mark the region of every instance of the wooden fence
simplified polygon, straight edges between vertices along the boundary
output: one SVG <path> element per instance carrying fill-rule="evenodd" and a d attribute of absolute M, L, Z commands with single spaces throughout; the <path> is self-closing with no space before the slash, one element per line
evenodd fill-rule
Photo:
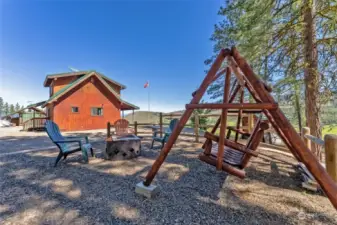
<path fill-rule="evenodd" d="M 163 134 L 163 126 L 167 126 L 170 124 L 164 122 L 164 118 L 172 119 L 179 118 L 183 115 L 179 113 L 170 114 L 160 113 L 159 118 L 159 123 L 138 123 L 137 121 L 128 125 L 134 129 L 135 135 L 144 134 L 152 134 L 152 132 L 139 130 L 139 128 L 145 128 L 143 127 L 152 128 L 159 127 L 159 133 L 161 138 Z M 204 136 L 200 136 L 200 129 L 206 129 L 214 127 L 214 124 L 210 124 L 206 125 L 200 124 L 200 117 L 214 117 L 219 118 L 221 114 L 205 114 L 201 115 L 197 114 L 194 114 L 194 124 L 189 124 L 185 125 L 185 128 L 192 128 L 194 132 L 183 132 L 179 135 L 184 136 L 193 137 L 195 138 L 195 142 L 199 143 L 199 138 Z M 254 119 L 250 109 L 249 114 L 243 114 L 242 119 L 246 124 L 240 127 L 241 129 L 245 130 L 250 133 L 253 129 L 254 123 Z M 107 128 L 107 137 L 111 137 L 111 128 L 114 126 L 108 121 Z M 237 117 L 236 110 L 230 110 L 228 116 L 233 116 Z"/>
<path fill-rule="evenodd" d="M 337 135 L 329 134 L 325 135 L 323 140 L 317 137 L 310 135 L 310 129 L 307 127 L 303 127 L 302 130 L 302 136 L 303 140 L 308 148 L 311 149 L 312 142 L 315 144 L 324 148 L 325 156 L 325 161 L 326 169 L 329 174 L 336 183 L 337 181 Z M 322 161 L 322 154 L 320 153 L 315 153 L 318 159 Z"/>

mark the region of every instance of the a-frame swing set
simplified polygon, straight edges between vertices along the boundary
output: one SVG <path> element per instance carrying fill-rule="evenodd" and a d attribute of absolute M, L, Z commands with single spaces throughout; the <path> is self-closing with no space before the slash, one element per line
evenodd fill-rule
<path fill-rule="evenodd" d="M 222 109 L 221 115 L 211 132 L 206 132 L 205 135 L 206 140 L 203 146 L 204 152 L 199 155 L 199 159 L 209 164 L 216 166 L 217 170 L 223 170 L 241 178 L 245 177 L 244 169 L 252 156 L 258 156 L 256 150 L 265 130 L 271 125 L 298 161 L 304 163 L 320 185 L 335 208 L 337 209 L 337 185 L 322 166 L 316 157 L 306 146 L 299 135 L 282 112 L 270 93 L 272 90 L 263 81 L 259 79 L 245 59 L 241 56 L 235 47 L 231 49 L 222 49 L 207 74 L 200 86 L 192 95 L 193 97 L 190 103 L 186 105 L 186 109 L 161 152 L 148 173 L 144 182 L 144 186 L 149 186 L 154 178 L 188 120 L 194 109 Z M 227 126 L 227 114 L 228 110 L 237 110 L 238 114 L 237 129 L 239 126 L 243 110 L 257 110 L 263 113 L 269 121 L 258 120 L 246 146 L 240 144 L 225 138 L 225 134 Z M 223 102 L 219 104 L 198 104 L 207 88 L 212 82 L 225 74 L 225 78 Z M 248 91 L 255 101 L 255 103 L 243 103 L 243 95 L 244 89 Z M 235 76 L 236 80 L 235 85 L 230 93 L 230 81 L 232 72 Z M 234 103 L 235 98 L 238 93 L 240 93 L 239 103 Z M 220 69 L 226 58 L 228 64 L 224 69 Z M 215 132 L 218 128 L 220 124 L 220 132 L 218 137 Z M 237 133 L 235 139 L 237 141 Z M 215 145 L 211 143 L 218 143 Z"/>

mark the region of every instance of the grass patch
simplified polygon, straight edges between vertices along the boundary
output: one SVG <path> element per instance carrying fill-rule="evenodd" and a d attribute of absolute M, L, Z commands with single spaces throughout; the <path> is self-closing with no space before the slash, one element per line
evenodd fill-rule
<path fill-rule="evenodd" d="M 333 124 L 329 125 L 325 125 L 322 130 L 322 135 L 324 138 L 324 135 L 329 134 L 333 134 L 337 135 L 337 124 Z"/>

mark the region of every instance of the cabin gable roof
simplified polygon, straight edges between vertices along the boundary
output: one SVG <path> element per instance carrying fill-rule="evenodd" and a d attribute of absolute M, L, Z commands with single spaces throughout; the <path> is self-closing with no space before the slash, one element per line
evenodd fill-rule
<path fill-rule="evenodd" d="M 91 77 L 95 77 L 108 89 L 110 93 L 114 95 L 121 104 L 121 106 L 122 110 L 124 106 L 125 109 L 138 109 L 140 108 L 136 106 L 123 100 L 117 92 L 109 85 L 104 77 L 100 74 L 94 71 L 91 72 L 75 80 L 64 87 L 52 95 L 42 106 L 43 107 L 44 107 L 48 104 L 52 103 L 56 101 L 61 97 L 65 95 L 71 90 L 75 88 L 80 84 Z"/>
<path fill-rule="evenodd" d="M 122 89 L 125 89 L 126 87 L 126 86 L 116 81 L 111 79 L 103 74 L 98 72 L 94 70 L 89 70 L 85 71 L 71 72 L 66 73 L 50 74 L 46 76 L 44 83 L 44 87 L 49 87 L 54 79 L 67 77 L 76 76 L 78 77 L 87 75 L 93 72 L 94 72 L 106 80 L 118 86 Z"/>

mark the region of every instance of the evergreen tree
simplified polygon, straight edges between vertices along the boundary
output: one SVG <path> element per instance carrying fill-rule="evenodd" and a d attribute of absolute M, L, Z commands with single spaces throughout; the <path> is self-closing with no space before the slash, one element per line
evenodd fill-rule
<path fill-rule="evenodd" d="M 0 97 L 0 115 L 2 115 L 4 111 L 4 104 L 3 99 L 4 98 Z"/>
<path fill-rule="evenodd" d="M 15 111 L 19 111 L 20 109 L 20 107 L 19 103 L 16 103 L 15 107 Z"/>
<path fill-rule="evenodd" d="M 12 114 L 15 112 L 15 108 L 13 104 L 10 104 L 9 109 L 9 113 Z"/>
<path fill-rule="evenodd" d="M 9 111 L 9 106 L 7 102 L 5 102 L 4 107 L 4 115 L 8 115 L 10 110 Z"/>
<path fill-rule="evenodd" d="M 195 109 L 193 113 L 194 114 L 193 116 L 190 117 L 190 121 L 192 126 L 194 127 L 195 123 L 195 116 L 194 115 L 196 114 L 200 115 L 199 116 L 199 122 L 200 129 L 205 130 L 207 130 L 208 129 L 204 126 L 207 125 L 208 119 L 206 116 L 200 116 L 201 115 L 206 115 L 210 113 L 212 111 L 209 109 Z M 206 103 L 203 100 L 199 103 Z"/>

